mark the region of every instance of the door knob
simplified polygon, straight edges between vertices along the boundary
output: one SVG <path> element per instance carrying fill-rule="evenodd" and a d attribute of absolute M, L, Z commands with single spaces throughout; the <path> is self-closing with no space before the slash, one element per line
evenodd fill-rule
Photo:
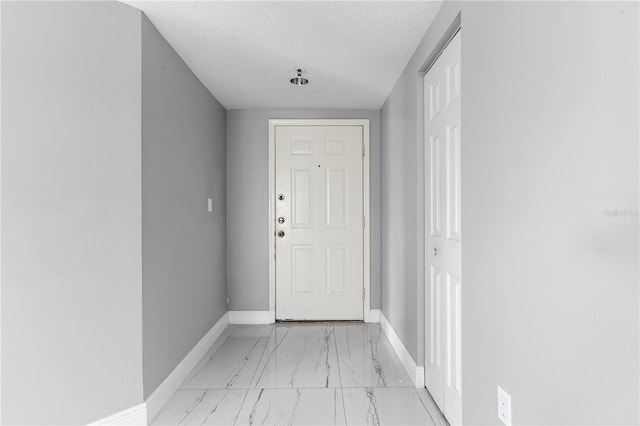
<path fill-rule="evenodd" d="M 435 246 L 433 249 L 433 256 L 437 256 L 438 252 L 438 250 Z"/>
<path fill-rule="evenodd" d="M 281 238 L 283 238 L 285 234 L 284 231 L 280 230 L 282 231 L 278 231 L 277 236 Z"/>
<path fill-rule="evenodd" d="M 279 224 L 283 224 L 285 221 L 284 217 L 279 217 L 277 221 L 278 221 Z"/>

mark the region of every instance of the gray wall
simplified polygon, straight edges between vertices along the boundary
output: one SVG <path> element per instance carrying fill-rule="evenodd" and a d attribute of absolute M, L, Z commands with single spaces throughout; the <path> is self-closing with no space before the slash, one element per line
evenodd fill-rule
<path fill-rule="evenodd" d="M 142 30 L 142 225 L 144 395 L 146 399 L 226 311 L 226 111 L 207 90 L 150 22 L 143 15 Z M 210 196 L 214 200 L 213 213 L 207 213 L 207 200 Z"/>
<path fill-rule="evenodd" d="M 140 57 L 140 12 L 122 4 L 101 2 L 2 2 L 2 225 L 2 424 L 84 424 L 142 402 L 141 234 Z"/>
<path fill-rule="evenodd" d="M 228 260 L 228 290 L 230 301 L 229 310 L 258 310 L 265 311 L 269 309 L 268 236 L 269 231 L 268 186 L 269 171 L 268 156 L 268 120 L 289 118 L 348 119 L 370 119 L 371 230 L 371 308 L 376 309 L 380 307 L 380 174 L 379 170 L 380 158 L 380 111 L 360 110 L 271 110 L 230 110 L 227 114 L 227 201 L 228 211 L 227 224 L 229 231 L 227 240 Z"/>
<path fill-rule="evenodd" d="M 420 244 L 421 189 L 418 176 L 422 146 L 417 118 L 421 113 L 418 71 L 457 14 L 462 11 L 462 113 L 463 297 L 462 326 L 463 422 L 471 424 L 496 424 L 496 385 L 504 387 L 511 395 L 515 424 L 638 424 L 638 402 L 638 137 L 638 3 L 580 2 L 555 3 L 487 2 L 445 2 L 382 110 L 382 309 L 418 364 L 423 364 L 423 262 Z M 614 210 L 630 212 L 631 216 L 612 216 Z M 395 224 L 408 223 L 400 232 Z"/>

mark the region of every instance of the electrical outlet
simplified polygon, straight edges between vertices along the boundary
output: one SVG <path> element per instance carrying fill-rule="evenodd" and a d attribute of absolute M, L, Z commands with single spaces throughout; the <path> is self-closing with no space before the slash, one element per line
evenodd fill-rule
<path fill-rule="evenodd" d="M 503 424 L 507 426 L 511 426 L 511 398 L 509 394 L 499 386 L 497 388 L 498 416 L 498 418 Z"/>

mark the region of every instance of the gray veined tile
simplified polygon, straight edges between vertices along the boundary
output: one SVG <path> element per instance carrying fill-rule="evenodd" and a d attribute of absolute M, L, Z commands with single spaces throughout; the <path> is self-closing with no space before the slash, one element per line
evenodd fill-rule
<path fill-rule="evenodd" d="M 231 389 L 223 390 L 178 390 L 153 421 L 152 425 L 232 425 L 241 407 L 247 390 Z"/>
<path fill-rule="evenodd" d="M 206 359 L 182 385 L 181 389 L 226 389 L 249 388 L 257 367 L 274 326 L 264 327 L 256 327 L 240 326 L 235 329 L 233 333 L 225 338 L 222 344 L 208 354 Z"/>
<path fill-rule="evenodd" d="M 288 324 L 259 326 L 234 325 L 225 330 L 178 391 L 155 419 L 153 424 L 297 425 L 364 424 L 380 425 L 389 424 L 428 424 L 447 425 L 446 421 L 425 389 L 414 389 L 398 358 L 378 325 L 356 324 Z"/>
<path fill-rule="evenodd" d="M 434 418 L 433 414 L 428 410 L 415 388 L 379 388 L 370 387 L 366 388 L 342 388 L 346 413 L 347 424 L 356 425 L 441 425 L 441 418 Z"/>
<path fill-rule="evenodd" d="M 411 387 L 412 383 L 388 340 L 381 331 L 379 324 L 341 324 L 335 326 L 335 335 L 340 366 L 341 381 L 343 387 Z"/>
<path fill-rule="evenodd" d="M 300 325 L 278 324 L 270 337 L 251 386 L 257 388 L 323 388 L 340 387 L 340 379 L 334 337 L 334 327 L 330 324 L 310 324 Z"/>
<path fill-rule="evenodd" d="M 248 392 L 242 409 L 236 420 L 236 425 L 345 425 L 345 416 L 341 388 L 306 388 L 304 389 L 253 389 Z"/>

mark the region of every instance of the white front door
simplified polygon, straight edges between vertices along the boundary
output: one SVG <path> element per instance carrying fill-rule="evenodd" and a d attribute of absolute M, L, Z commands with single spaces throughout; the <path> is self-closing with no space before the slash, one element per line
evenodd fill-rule
<path fill-rule="evenodd" d="M 275 210 L 276 320 L 363 320 L 363 270 L 364 266 L 363 197 L 363 126 L 295 125 L 282 125 L 275 128 L 275 198 Z"/>
<path fill-rule="evenodd" d="M 426 386 L 452 426 L 461 423 L 461 293 L 462 288 L 461 267 L 461 199 L 460 168 L 461 116 L 460 92 L 461 36 L 459 31 L 424 77 L 425 121 L 425 265 L 425 310 L 425 362 Z"/>

